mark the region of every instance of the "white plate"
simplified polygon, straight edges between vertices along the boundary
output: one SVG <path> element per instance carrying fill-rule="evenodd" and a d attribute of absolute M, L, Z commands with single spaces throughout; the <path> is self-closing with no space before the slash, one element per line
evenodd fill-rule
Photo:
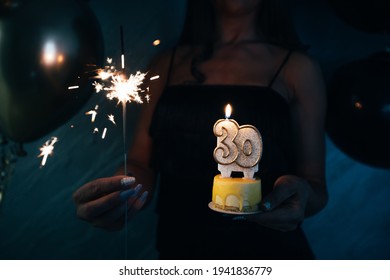
<path fill-rule="evenodd" d="M 217 207 L 216 208 L 213 202 L 210 202 L 208 205 L 211 210 L 222 213 L 236 215 L 247 215 L 260 213 L 261 211 L 257 210 L 259 211 L 245 212 L 239 212 L 224 210 Z"/>

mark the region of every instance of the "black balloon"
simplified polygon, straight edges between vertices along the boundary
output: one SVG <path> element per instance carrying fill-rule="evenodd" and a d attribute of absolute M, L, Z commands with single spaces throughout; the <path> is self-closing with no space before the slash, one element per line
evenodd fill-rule
<path fill-rule="evenodd" d="M 365 32 L 374 33 L 390 33 L 390 0 L 369 0 L 371 1 L 363 0 L 327 0 L 327 1 L 338 16 L 348 24 L 355 28 Z"/>
<path fill-rule="evenodd" d="M 92 93 L 92 87 L 90 78 L 93 74 L 92 69 L 103 62 L 103 42 L 101 30 L 98 22 L 92 11 L 85 2 L 73 0 L 32 0 L 23 2 L 15 1 L 7 1 L 14 4 L 7 13 L 0 14 L 0 131 L 15 141 L 25 142 L 37 139 L 60 125 L 72 115 L 79 110 Z M 70 86 L 79 86 L 69 91 Z"/>
<path fill-rule="evenodd" d="M 335 74 L 328 87 L 328 106 L 327 123 L 326 127 L 329 136 L 340 149 L 353 158 L 364 163 L 378 167 L 390 168 L 390 52 L 382 52 L 361 60 L 350 63 L 340 68 Z"/>

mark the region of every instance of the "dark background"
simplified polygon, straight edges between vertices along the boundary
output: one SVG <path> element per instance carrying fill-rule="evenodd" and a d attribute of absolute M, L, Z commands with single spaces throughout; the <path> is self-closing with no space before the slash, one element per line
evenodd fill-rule
<path fill-rule="evenodd" d="M 104 115 L 114 112 L 119 119 L 120 109 L 109 103 L 101 96 L 94 94 L 81 111 L 54 131 L 36 141 L 24 145 L 28 156 L 19 158 L 15 167 L 15 172 L 6 191 L 3 204 L 0 209 L 0 259 L 122 259 L 126 255 L 124 232 L 108 233 L 92 227 L 76 218 L 71 195 L 77 187 L 94 178 L 111 175 L 122 161 L 122 136 L 119 122 L 117 127 L 111 127 L 105 140 L 92 133 L 94 127 L 103 127 L 105 123 Z M 340 150 L 327 137 L 327 176 L 330 200 L 325 210 L 304 222 L 303 227 L 316 254 L 319 259 L 390 259 L 390 169 L 372 167 L 352 159 Z M 89 1 L 92 8 L 99 20 L 104 35 L 105 56 L 112 57 L 119 62 L 120 51 L 119 26 L 124 25 L 126 57 L 131 70 L 145 69 L 151 58 L 160 51 L 173 45 L 180 31 L 183 18 L 184 0 L 106 1 Z M 336 69 L 344 64 L 383 50 L 390 46 L 390 35 L 363 32 L 344 23 L 329 7 L 325 1 L 293 0 L 289 3 L 297 30 L 303 42 L 310 45 L 309 54 L 319 60 L 327 82 Z M 153 212 L 154 205 L 150 207 L 129 224 L 128 257 L 134 259 L 145 259 L 156 258 L 154 247 L 154 235 L 156 216 Z M 40 168 L 39 147 L 51 136 L 59 137 L 54 156 L 49 158 L 46 168 Z M 94 108 L 97 103 L 101 109 L 96 122 L 93 126 L 84 112 Z M 132 131 L 139 106 L 130 105 L 128 130 Z M 155 47 L 151 44 L 156 38 L 162 41 L 160 46 Z"/>

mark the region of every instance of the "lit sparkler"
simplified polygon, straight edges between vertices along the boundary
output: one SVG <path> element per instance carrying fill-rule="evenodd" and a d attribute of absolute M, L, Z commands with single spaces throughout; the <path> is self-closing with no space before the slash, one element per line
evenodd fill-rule
<path fill-rule="evenodd" d="M 38 155 L 38 159 L 39 157 L 43 157 L 41 162 L 41 166 L 45 166 L 47 159 L 49 155 L 52 155 L 54 148 L 54 144 L 59 141 L 57 137 L 51 137 L 51 139 L 47 140 L 44 145 L 40 148 L 41 153 Z"/>

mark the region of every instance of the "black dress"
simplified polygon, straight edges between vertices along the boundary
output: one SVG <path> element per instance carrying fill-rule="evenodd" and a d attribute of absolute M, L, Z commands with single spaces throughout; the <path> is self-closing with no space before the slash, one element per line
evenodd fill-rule
<path fill-rule="evenodd" d="M 213 125 L 219 119 L 224 118 L 224 107 L 229 102 L 233 108 L 232 119 L 236 120 L 240 125 L 249 124 L 256 126 L 262 135 L 264 149 L 257 176 L 261 178 L 263 196 L 270 192 L 275 181 L 279 176 L 293 173 L 293 159 L 291 121 L 288 102 L 270 87 L 247 86 L 176 85 L 167 87 L 158 102 L 150 130 L 154 145 L 152 164 L 159 174 L 159 190 L 157 208 L 159 219 L 157 237 L 157 248 L 162 259 L 310 259 L 314 257 L 301 228 L 291 232 L 282 232 L 266 228 L 244 220 L 233 220 L 231 215 L 226 215 L 210 210 L 207 204 L 211 201 L 213 178 L 219 172 L 212 154 L 217 141 L 213 133 Z"/>

